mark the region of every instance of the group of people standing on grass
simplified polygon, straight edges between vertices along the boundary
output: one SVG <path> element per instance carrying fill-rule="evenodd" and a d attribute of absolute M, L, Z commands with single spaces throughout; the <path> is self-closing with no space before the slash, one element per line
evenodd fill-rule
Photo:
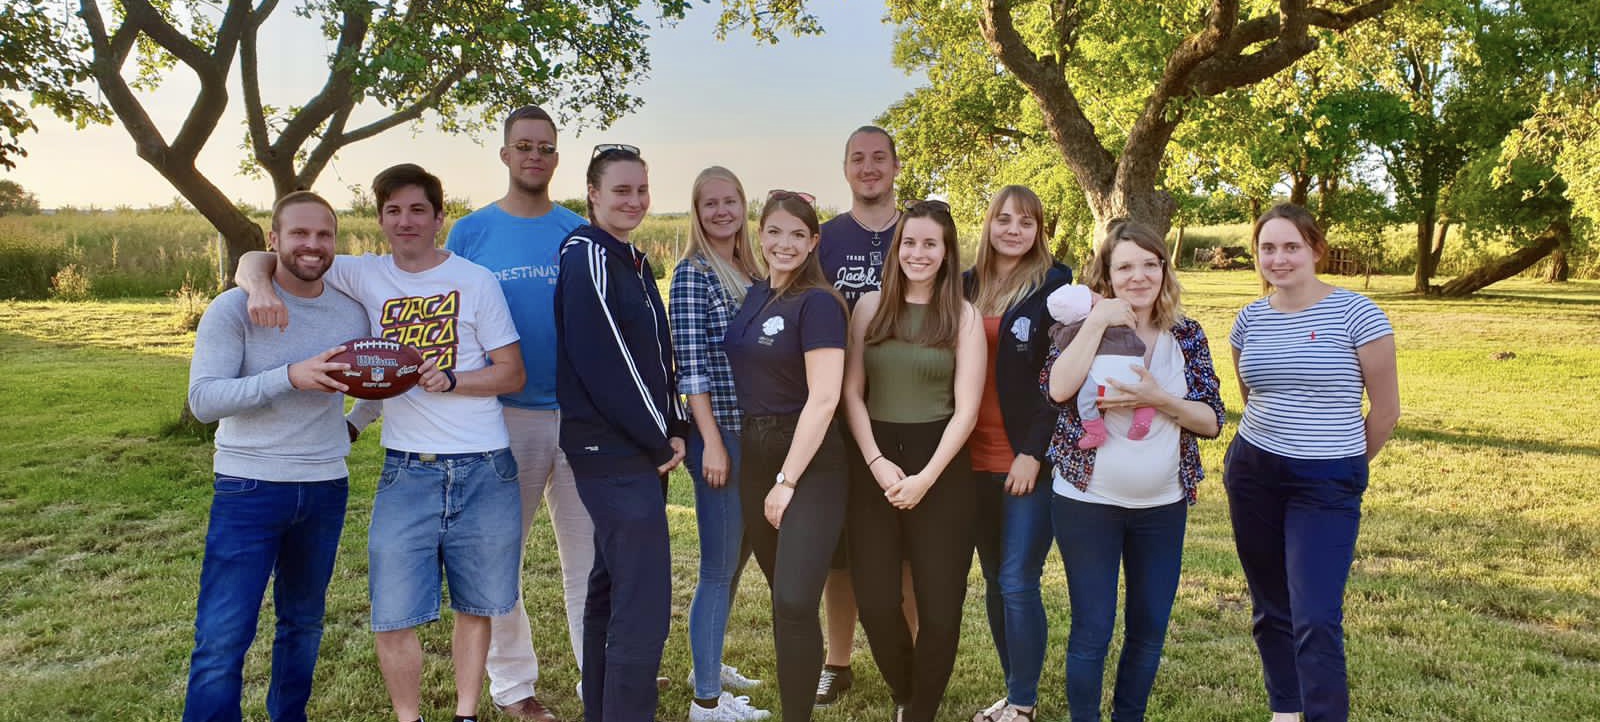
<path fill-rule="evenodd" d="M 651 205 L 647 163 L 636 146 L 596 145 L 587 163 L 587 220 L 550 202 L 549 182 L 559 160 L 556 124 L 533 105 L 508 115 L 500 158 L 510 172 L 507 196 L 455 223 L 443 250 L 434 246 L 443 218 L 439 181 L 413 165 L 387 169 L 373 185 L 392 256 L 333 257 L 333 209 L 309 192 L 287 196 L 274 207 L 271 251 L 241 261 L 239 286 L 213 303 L 198 331 L 189 400 L 199 418 L 223 418 L 185 719 L 239 719 L 240 672 L 269 575 L 279 620 L 267 706 L 273 720 L 303 719 L 348 484 L 343 457 L 364 426 L 382 414 L 386 457 L 369 531 L 369 586 L 379 662 L 397 721 L 421 720 L 419 625 L 438 618 L 443 581 L 456 616 L 451 652 L 457 689 L 455 720 L 475 720 L 485 675 L 496 707 L 515 719 L 556 720 L 536 694 L 538 667 L 520 591 L 521 552 L 541 500 L 551 506 L 585 720 L 654 721 L 672 606 L 666 475 L 684 463 L 693 482 L 701 563 L 688 621 L 694 695 L 689 722 L 743 722 L 771 716 L 737 692 L 759 684 L 723 662 L 723 643 L 740 573 L 752 555 L 769 582 L 779 710 L 802 722 L 851 687 L 850 638 L 858 618 L 890 694 L 884 718 L 936 720 L 957 656 L 966 580 L 976 550 L 1005 693 L 973 722 L 1034 720 L 1048 633 L 1039 579 L 1052 541 L 1062 550 L 1071 606 L 1065 697 L 1074 722 L 1100 719 L 1103 674 L 1123 574 L 1125 634 L 1111 705 L 1114 720 L 1143 719 L 1177 590 L 1187 514 L 1202 474 L 1197 440 L 1221 434 L 1224 407 L 1204 330 L 1188 316 L 1161 236 L 1134 221 L 1109 224 L 1083 272 L 1085 308 L 1066 312 L 1073 272 L 1050 257 L 1041 200 L 1021 185 L 999 190 L 982 221 L 975 263 L 964 269 L 952 210 L 937 199 L 898 204 L 893 187 L 900 165 L 889 133 L 866 125 L 846 138 L 844 167 L 852 208 L 823 225 L 809 193 L 775 189 L 764 198 L 752 229 L 746 189 L 727 168 L 708 167 L 693 181 L 690 240 L 662 302 L 649 257 L 628 241 Z M 1241 311 L 1229 339 L 1247 406 L 1223 471 L 1274 720 L 1348 718 L 1341 613 L 1368 467 L 1399 417 L 1392 329 L 1372 302 L 1316 278 L 1327 241 L 1306 211 L 1285 204 L 1261 217 L 1251 237 L 1267 295 Z M 419 389 L 342 414 L 337 343 L 364 334 L 421 339 L 427 359 Z"/>

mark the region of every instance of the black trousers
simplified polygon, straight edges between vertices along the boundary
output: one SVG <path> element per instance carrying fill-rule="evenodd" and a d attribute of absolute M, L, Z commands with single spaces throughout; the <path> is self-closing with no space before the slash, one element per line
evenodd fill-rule
<path fill-rule="evenodd" d="M 905 721 L 922 722 L 933 720 L 946 689 L 957 653 L 967 577 L 975 548 L 975 505 L 970 459 L 963 448 L 915 507 L 904 511 L 892 507 L 871 475 L 852 480 L 848 516 L 851 568 L 861 621 L 877 664 L 897 703 L 907 705 Z M 874 435 L 881 452 L 909 475 L 918 472 L 934 454 L 948 420 L 917 424 L 873 423 Z M 909 561 L 920 625 L 914 644 L 902 610 L 901 569 Z"/>
<path fill-rule="evenodd" d="M 823 638 L 818 616 L 823 589 L 846 516 L 848 488 L 845 446 L 836 426 L 831 424 L 815 456 L 799 478 L 793 496 L 777 530 L 764 518 L 765 501 L 793 441 L 798 415 L 745 417 L 741 434 L 741 499 L 746 537 L 771 588 L 775 652 L 782 714 L 786 722 L 810 722 L 817 685 L 824 659 Z"/>

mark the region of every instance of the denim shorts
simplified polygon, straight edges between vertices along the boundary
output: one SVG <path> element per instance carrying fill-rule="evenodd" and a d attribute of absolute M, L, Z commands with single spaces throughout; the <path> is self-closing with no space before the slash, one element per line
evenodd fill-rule
<path fill-rule="evenodd" d="M 465 614 L 490 617 L 511 613 L 517 602 L 521 550 L 521 505 L 516 462 L 508 449 L 480 453 L 427 455 L 390 450 L 386 455 L 373 506 L 369 535 L 369 592 L 372 630 L 378 632 L 410 628 L 440 618 L 441 582 L 447 582 L 452 609 Z"/>

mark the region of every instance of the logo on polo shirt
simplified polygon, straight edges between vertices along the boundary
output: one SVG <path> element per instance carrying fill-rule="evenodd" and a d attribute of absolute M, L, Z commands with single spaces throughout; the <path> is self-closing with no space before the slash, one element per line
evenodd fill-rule
<path fill-rule="evenodd" d="M 784 330 L 785 324 L 783 317 L 779 316 L 774 316 L 764 321 L 762 329 L 764 334 L 768 336 L 774 336 Z"/>

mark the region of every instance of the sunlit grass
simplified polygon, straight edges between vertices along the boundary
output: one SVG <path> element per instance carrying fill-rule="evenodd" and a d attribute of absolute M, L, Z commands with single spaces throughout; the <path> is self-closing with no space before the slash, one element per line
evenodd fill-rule
<path fill-rule="evenodd" d="M 1600 283 L 1505 282 L 1474 300 L 1451 301 L 1410 297 L 1408 277 L 1374 277 L 1369 291 L 1397 326 L 1403 414 L 1396 437 L 1374 466 L 1346 615 L 1356 720 L 1506 721 L 1591 718 L 1600 699 L 1600 428 L 1600 340 Z M 161 432 L 179 414 L 192 335 L 172 330 L 170 301 L 1 304 L 0 449 L 0 646 L 0 719 L 171 720 L 181 707 L 209 495 L 209 446 Z M 1218 467 L 1226 440 L 1201 445 L 1208 476 L 1191 516 L 1183 579 L 1150 720 L 1265 720 L 1259 668 L 1248 632 L 1248 596 L 1232 545 Z M 365 535 L 379 452 L 370 437 L 353 454 L 351 510 L 333 588 L 312 710 L 313 718 L 380 721 L 390 719 L 366 624 Z M 550 526 L 539 520 L 527 556 L 528 595 L 544 677 L 539 692 L 568 720 L 580 716 Z M 680 473 L 668 502 L 673 538 L 674 616 L 663 672 L 679 682 L 663 696 L 662 719 L 681 719 L 689 700 L 685 620 L 697 556 L 691 493 Z M 965 611 L 962 650 L 940 719 L 965 719 L 1003 692 L 975 568 Z M 1210 334 L 1231 416 L 1240 410 L 1226 339 L 1235 311 L 1259 292 L 1251 273 L 1183 273 L 1187 307 Z M 745 575 L 730 627 L 727 659 L 752 676 L 774 680 L 767 587 L 754 569 Z M 1041 692 L 1042 719 L 1062 720 L 1066 593 L 1059 560 L 1052 552 L 1044 582 L 1052 634 Z M 859 634 L 855 690 L 818 722 L 888 719 L 888 693 Z M 426 709 L 431 720 L 449 712 L 448 626 L 424 628 Z M 246 719 L 262 719 L 271 621 L 265 621 L 246 668 Z M 775 687 L 752 694 L 760 707 L 776 706 Z M 1334 280 L 1361 291 L 1360 277 Z"/>

